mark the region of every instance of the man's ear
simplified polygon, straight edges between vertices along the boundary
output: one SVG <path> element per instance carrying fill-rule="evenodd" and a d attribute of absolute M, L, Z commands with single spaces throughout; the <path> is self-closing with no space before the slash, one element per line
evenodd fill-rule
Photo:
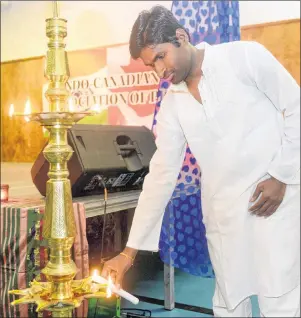
<path fill-rule="evenodd" d="M 185 30 L 184 32 L 184 30 L 180 28 L 176 30 L 176 36 L 180 42 L 181 43 L 187 43 L 189 42 L 189 38 L 186 32 Z"/>

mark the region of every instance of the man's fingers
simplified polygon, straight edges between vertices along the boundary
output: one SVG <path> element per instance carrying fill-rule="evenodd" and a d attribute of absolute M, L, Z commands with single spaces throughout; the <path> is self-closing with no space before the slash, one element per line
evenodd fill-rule
<path fill-rule="evenodd" d="M 258 184 L 253 195 L 250 200 L 250 202 L 255 202 L 258 198 L 260 194 L 262 191 L 261 184 Z"/>
<path fill-rule="evenodd" d="M 255 214 L 258 216 L 264 216 L 267 209 L 269 209 L 272 205 L 272 204 L 268 199 L 258 210 L 254 211 L 254 215 Z"/>
<path fill-rule="evenodd" d="M 115 270 L 111 270 L 110 272 L 111 280 L 112 278 L 112 282 L 115 286 L 117 280 L 117 276 L 118 274 Z"/>
<path fill-rule="evenodd" d="M 112 281 L 112 282 L 118 289 L 121 288 L 122 281 L 124 274 L 124 273 L 119 272 L 112 270 L 110 273 L 110 274 Z"/>
<path fill-rule="evenodd" d="M 257 203 L 252 206 L 249 210 L 249 211 L 253 213 L 262 207 L 265 203 L 267 199 L 262 195 Z"/>
<path fill-rule="evenodd" d="M 266 211 L 264 215 L 266 217 L 268 217 L 275 213 L 277 209 L 279 206 L 280 205 L 271 205 Z"/>
<path fill-rule="evenodd" d="M 105 278 L 108 278 L 109 275 L 109 271 L 108 266 L 104 265 L 103 270 L 102 268 L 101 276 Z"/>
<path fill-rule="evenodd" d="M 110 275 L 113 284 L 114 284 L 118 289 L 121 284 L 121 282 L 123 275 L 118 272 L 118 271 L 113 269 L 113 268 L 108 265 L 107 266 L 105 265 L 100 275 L 108 280 Z"/>

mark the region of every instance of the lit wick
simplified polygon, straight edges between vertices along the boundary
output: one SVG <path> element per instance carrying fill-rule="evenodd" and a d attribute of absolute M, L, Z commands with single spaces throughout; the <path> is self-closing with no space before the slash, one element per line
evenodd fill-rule
<path fill-rule="evenodd" d="M 111 293 L 113 293 L 127 300 L 136 305 L 139 303 L 139 299 L 136 297 L 127 292 L 122 289 L 117 288 L 110 280 L 111 277 L 109 275 L 109 280 L 108 280 L 101 276 L 97 275 L 97 271 L 94 271 L 94 273 L 92 277 L 92 281 L 99 284 L 105 284 L 108 286 L 107 291 L 108 294 L 108 288 L 110 289 Z"/>
<path fill-rule="evenodd" d="M 98 271 L 96 268 L 93 272 L 92 278 L 94 278 L 98 276 Z"/>
<path fill-rule="evenodd" d="M 13 117 L 14 111 L 14 104 L 11 104 L 9 110 L 9 117 Z"/>
<path fill-rule="evenodd" d="M 30 101 L 28 98 L 25 105 L 24 114 L 25 115 L 30 115 L 31 113 L 31 108 Z M 30 119 L 28 119 L 30 118 L 25 116 L 24 118 L 26 122 L 29 122 Z"/>
<path fill-rule="evenodd" d="M 91 108 L 91 110 L 95 112 L 100 113 L 101 109 L 100 105 L 98 104 L 94 104 Z"/>
<path fill-rule="evenodd" d="M 98 276 L 98 271 L 96 268 L 93 272 L 92 279 L 91 291 L 93 292 L 97 292 L 98 290 L 96 283 L 93 283 L 94 278 Z"/>
<path fill-rule="evenodd" d="M 94 104 L 90 109 L 92 111 L 98 113 L 100 113 L 105 110 L 109 108 L 108 107 L 107 105 L 101 106 L 101 105 L 97 103 L 98 104 Z"/>
<path fill-rule="evenodd" d="M 69 97 L 68 102 L 69 112 L 74 112 L 74 106 L 72 97 Z"/>

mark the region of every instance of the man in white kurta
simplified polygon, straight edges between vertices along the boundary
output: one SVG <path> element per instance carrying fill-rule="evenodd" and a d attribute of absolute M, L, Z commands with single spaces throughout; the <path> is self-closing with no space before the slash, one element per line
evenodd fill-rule
<path fill-rule="evenodd" d="M 258 295 L 261 315 L 267 317 L 300 317 L 300 87 L 282 65 L 261 45 L 255 42 L 234 42 L 212 46 L 203 43 L 196 48 L 204 52 L 204 57 L 200 66 L 202 75 L 198 87 L 202 102 L 198 102 L 190 93 L 185 81 L 172 85 L 163 100 L 157 119 L 157 150 L 150 163 L 150 171 L 145 180 L 134 218 L 127 245 L 127 249 L 157 251 L 162 220 L 165 209 L 175 187 L 178 174 L 182 166 L 187 142 L 201 169 L 202 208 L 210 256 L 216 276 L 216 288 L 213 300 L 214 315 L 220 317 L 251 317 L 250 295 Z M 273 201 L 269 193 L 270 180 L 277 180 L 285 186 L 285 192 L 280 204 L 270 205 L 263 215 L 251 210 L 265 196 Z M 105 268 L 118 269 L 114 260 Z M 250 202 L 255 195 L 256 202 Z"/>

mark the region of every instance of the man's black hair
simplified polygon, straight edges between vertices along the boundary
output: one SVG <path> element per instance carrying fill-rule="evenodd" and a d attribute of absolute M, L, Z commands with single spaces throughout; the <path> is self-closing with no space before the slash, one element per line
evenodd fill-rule
<path fill-rule="evenodd" d="M 164 43 L 172 43 L 177 47 L 181 46 L 176 36 L 176 29 L 182 29 L 186 32 L 189 38 L 188 33 L 182 25 L 180 25 L 176 18 L 173 15 L 171 11 L 162 6 L 157 5 L 148 11 L 142 11 L 139 15 L 133 26 L 131 33 L 129 47 L 131 55 L 133 59 L 138 59 L 140 55 L 142 49 L 148 46 L 152 46 Z"/>

